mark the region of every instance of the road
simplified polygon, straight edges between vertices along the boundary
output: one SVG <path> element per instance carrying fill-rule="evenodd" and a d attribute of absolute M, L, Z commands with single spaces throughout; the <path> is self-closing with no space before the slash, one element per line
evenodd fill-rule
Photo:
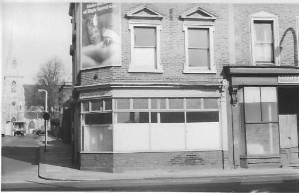
<path fill-rule="evenodd" d="M 1 190 L 4 191 L 110 191 L 141 192 L 145 191 L 160 192 L 212 192 L 267 192 L 299 192 L 299 182 L 298 177 L 290 176 L 284 176 L 278 177 L 274 176 L 256 177 L 230 178 L 206 178 L 172 179 L 128 180 L 106 181 L 93 181 L 71 182 L 64 182 L 45 180 L 38 178 L 38 136 L 32 135 L 28 135 L 24 137 L 2 137 L 2 177 Z"/>

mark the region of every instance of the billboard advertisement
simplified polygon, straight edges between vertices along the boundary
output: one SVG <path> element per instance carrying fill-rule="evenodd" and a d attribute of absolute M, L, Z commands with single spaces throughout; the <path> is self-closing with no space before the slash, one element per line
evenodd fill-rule
<path fill-rule="evenodd" d="M 82 3 L 82 33 L 81 66 L 82 69 L 93 68 L 104 66 L 117 66 L 121 65 L 121 47 L 120 34 L 121 30 L 120 17 L 120 4 L 114 3 Z"/>

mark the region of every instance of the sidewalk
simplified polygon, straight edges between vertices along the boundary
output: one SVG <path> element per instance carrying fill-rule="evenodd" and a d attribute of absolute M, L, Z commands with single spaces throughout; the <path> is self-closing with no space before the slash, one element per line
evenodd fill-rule
<path fill-rule="evenodd" d="M 204 170 L 172 171 L 139 171 L 119 173 L 111 173 L 87 171 L 82 171 L 77 169 L 72 166 L 71 161 L 71 149 L 69 145 L 65 144 L 58 140 L 48 135 L 48 143 L 46 153 L 44 150 L 44 136 L 40 136 L 40 152 L 39 173 L 39 177 L 45 179 L 49 180 L 68 181 L 85 181 L 108 180 L 123 180 L 136 179 L 134 180 L 165 178 L 234 178 L 260 176 L 272 176 L 274 175 L 283 177 L 284 176 L 293 176 L 299 178 L 299 169 L 290 168 L 246 169 L 218 170 Z"/>

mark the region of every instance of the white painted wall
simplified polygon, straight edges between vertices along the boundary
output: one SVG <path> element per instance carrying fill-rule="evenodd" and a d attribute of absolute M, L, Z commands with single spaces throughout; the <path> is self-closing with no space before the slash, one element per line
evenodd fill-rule
<path fill-rule="evenodd" d="M 222 137 L 220 133 L 220 129 L 219 124 L 218 122 L 211 122 L 209 123 L 188 123 L 187 126 L 186 141 L 187 141 L 186 145 L 188 150 L 219 150 L 221 149 L 221 145 Z"/>
<path fill-rule="evenodd" d="M 124 152 L 149 151 L 149 124 L 147 123 L 141 123 L 139 124 L 135 123 L 129 124 L 131 123 L 126 123 L 124 124 L 116 124 L 114 125 L 113 138 L 113 151 L 116 152 Z"/>
<path fill-rule="evenodd" d="M 161 124 L 151 124 L 151 133 L 152 149 L 153 151 L 157 151 L 170 150 L 170 151 L 175 150 L 185 150 L 185 130 L 184 123 L 165 123 Z"/>

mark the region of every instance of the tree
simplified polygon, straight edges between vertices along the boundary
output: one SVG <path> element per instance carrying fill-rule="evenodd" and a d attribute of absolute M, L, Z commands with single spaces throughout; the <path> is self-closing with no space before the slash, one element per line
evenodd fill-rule
<path fill-rule="evenodd" d="M 64 80 L 64 67 L 62 62 L 59 58 L 55 57 L 52 57 L 44 63 L 42 65 L 37 75 L 36 80 L 36 84 L 38 89 L 43 89 L 48 91 L 48 108 L 47 110 L 50 114 L 52 118 L 54 118 L 58 116 L 59 104 L 58 105 L 59 86 Z M 45 100 L 45 92 L 38 92 L 40 96 L 42 96 L 44 100 L 43 101 Z"/>

